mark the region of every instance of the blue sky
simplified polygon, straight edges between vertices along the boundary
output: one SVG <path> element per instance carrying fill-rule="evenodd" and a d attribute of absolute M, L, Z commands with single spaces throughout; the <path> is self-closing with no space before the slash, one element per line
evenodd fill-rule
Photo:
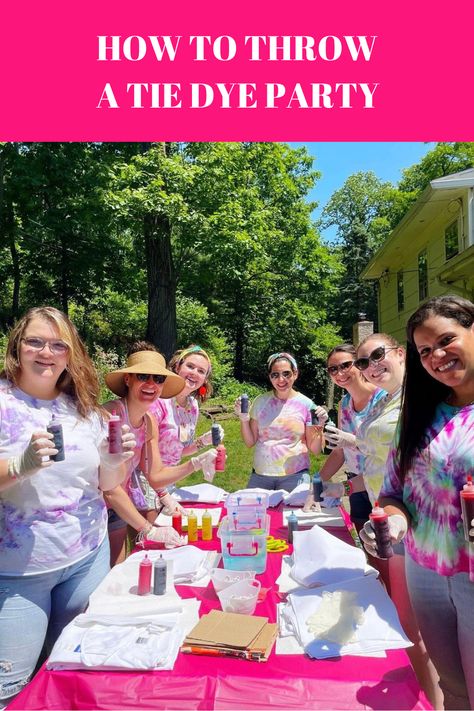
<path fill-rule="evenodd" d="M 316 158 L 313 167 L 321 172 L 322 176 L 317 182 L 314 190 L 310 193 L 309 198 L 318 202 L 318 208 L 313 212 L 313 216 L 316 220 L 333 192 L 340 188 L 348 177 L 355 172 L 372 170 L 382 180 L 386 180 L 396 184 L 402 178 L 402 170 L 416 163 L 430 150 L 434 148 L 435 143 L 411 142 L 315 142 L 313 143 L 289 143 L 291 147 L 305 146 L 310 154 Z M 335 227 L 321 232 L 325 240 L 332 240 L 335 236 Z"/>

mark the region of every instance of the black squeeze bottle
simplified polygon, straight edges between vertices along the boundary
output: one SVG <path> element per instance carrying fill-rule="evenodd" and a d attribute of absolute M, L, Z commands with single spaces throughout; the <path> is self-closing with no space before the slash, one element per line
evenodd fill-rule
<path fill-rule="evenodd" d="M 64 442 L 63 435 L 63 429 L 61 424 L 56 420 L 54 413 L 50 422 L 47 427 L 47 431 L 53 435 L 54 446 L 58 451 L 56 455 L 52 455 L 50 459 L 57 462 L 65 460 Z"/>

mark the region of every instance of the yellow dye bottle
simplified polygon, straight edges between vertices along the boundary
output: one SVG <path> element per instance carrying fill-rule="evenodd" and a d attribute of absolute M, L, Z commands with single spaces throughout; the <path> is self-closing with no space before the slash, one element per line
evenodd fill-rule
<path fill-rule="evenodd" d="M 212 518 L 209 512 L 206 509 L 202 517 L 202 540 L 212 540 Z"/>
<path fill-rule="evenodd" d="M 198 540 L 198 532 L 197 517 L 194 511 L 192 509 L 187 516 L 187 528 L 188 542 L 194 542 Z"/>

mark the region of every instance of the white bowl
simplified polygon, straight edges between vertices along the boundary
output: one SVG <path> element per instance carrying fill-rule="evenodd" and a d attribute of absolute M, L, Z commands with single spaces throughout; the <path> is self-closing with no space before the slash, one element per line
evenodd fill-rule
<path fill-rule="evenodd" d="M 244 580 L 254 580 L 256 573 L 253 571 L 237 571 L 220 568 L 213 568 L 210 573 L 210 576 L 216 592 L 217 593 L 235 583 Z"/>
<path fill-rule="evenodd" d="M 227 612 L 251 615 L 255 609 L 261 585 L 260 581 L 253 579 L 248 579 L 239 581 L 220 591 L 218 595 L 223 611 Z"/>

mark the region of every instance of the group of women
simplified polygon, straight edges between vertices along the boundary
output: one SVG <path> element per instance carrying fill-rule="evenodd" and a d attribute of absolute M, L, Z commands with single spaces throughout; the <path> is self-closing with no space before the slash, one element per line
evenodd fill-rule
<path fill-rule="evenodd" d="M 175 355 L 171 370 L 151 343 L 137 342 L 130 350 L 126 366 L 106 375 L 106 383 L 118 399 L 99 406 L 99 381 L 93 365 L 73 323 L 58 309 L 43 307 L 32 309 L 11 329 L 0 384 L 0 707 L 18 693 L 31 677 L 43 650 L 47 654 L 65 625 L 86 608 L 89 597 L 115 562 L 123 558 L 127 524 L 137 531 L 139 540 L 146 538 L 172 547 L 183 542 L 172 527 L 153 525 L 162 505 L 169 511 L 180 505 L 166 492 L 166 486 L 198 470 L 212 471 L 217 450 L 197 451 L 212 442 L 210 432 L 196 439 L 197 401 L 210 393 L 211 362 L 206 352 L 195 345 Z M 109 412 L 121 418 L 121 452 L 111 453 L 108 441 Z M 50 429 L 51 424 L 62 427 L 64 447 L 61 453 Z M 181 454 L 195 454 L 181 465 Z"/>
<path fill-rule="evenodd" d="M 100 407 L 97 375 L 73 324 L 55 308 L 31 309 L 11 332 L 0 382 L 0 605 L 0 701 L 15 695 L 30 678 L 43 646 L 48 649 L 66 624 L 85 607 L 89 595 L 109 570 L 109 537 L 112 564 L 124 559 L 127 524 L 144 537 L 171 546 L 182 543 L 172 528 L 153 525 L 160 508 L 170 512 L 178 506 L 165 487 L 202 468 L 205 475 L 213 472 L 216 449 L 199 450 L 212 444 L 211 432 L 195 437 L 200 402 L 211 394 L 209 356 L 197 345 L 176 353 L 169 365 L 150 343 L 138 342 L 130 350 L 126 366 L 106 375 L 107 386 L 118 398 Z M 333 450 L 321 470 L 326 497 L 350 495 L 351 516 L 370 557 L 380 572 L 413 645 L 410 654 L 419 679 L 435 708 L 462 709 L 474 707 L 473 621 L 469 603 L 474 601 L 474 583 L 469 580 L 469 557 L 461 514 L 460 493 L 474 467 L 474 303 L 454 295 L 430 299 L 409 318 L 406 350 L 388 334 L 372 334 L 358 345 L 340 344 L 327 357 L 328 376 L 345 391 L 339 406 L 337 427 L 327 423 L 327 412 L 295 389 L 299 367 L 290 352 L 275 353 L 266 361 L 270 391 L 257 397 L 248 411 L 235 401 L 244 444 L 255 449 L 249 487 L 290 490 L 310 476 L 309 453 L 319 454 L 326 443 Z M 385 508 L 395 556 L 381 562 L 369 516 L 376 500 Z M 122 454 L 110 454 L 107 444 L 107 413 L 119 414 L 122 424 Z M 57 449 L 47 428 L 53 416 L 63 425 L 66 460 L 54 462 Z M 328 480 L 343 467 L 348 482 L 334 484 Z"/>

